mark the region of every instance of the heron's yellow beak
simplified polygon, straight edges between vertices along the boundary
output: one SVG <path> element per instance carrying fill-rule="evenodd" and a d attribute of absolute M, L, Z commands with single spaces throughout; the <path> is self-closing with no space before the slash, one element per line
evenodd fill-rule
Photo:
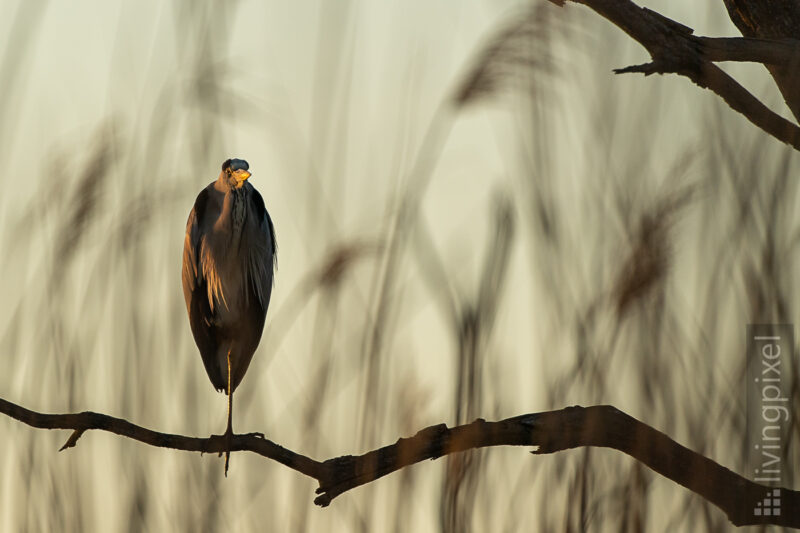
<path fill-rule="evenodd" d="M 237 189 L 243 187 L 245 182 L 251 175 L 251 173 L 245 170 L 240 170 L 235 172 L 234 176 L 236 181 L 235 186 Z"/>

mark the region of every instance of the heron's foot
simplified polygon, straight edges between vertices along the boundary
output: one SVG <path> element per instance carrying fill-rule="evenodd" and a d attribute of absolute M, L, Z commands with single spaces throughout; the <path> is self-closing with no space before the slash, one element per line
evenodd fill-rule
<path fill-rule="evenodd" d="M 226 478 L 229 469 L 230 459 L 230 454 L 235 436 L 251 437 L 261 439 L 266 439 L 265 435 L 260 432 L 254 432 L 238 435 L 234 434 L 230 427 L 224 434 L 218 435 L 212 435 L 212 438 L 224 440 L 225 444 L 224 448 L 218 452 L 218 458 L 225 454 L 225 467 L 224 472 Z"/>
<path fill-rule="evenodd" d="M 213 439 L 220 439 L 224 441 L 224 446 L 218 453 L 218 458 L 225 454 L 225 474 L 226 478 L 229 467 L 230 459 L 230 452 L 232 448 L 233 442 L 235 435 L 232 430 L 228 429 L 224 434 L 211 435 Z"/>
<path fill-rule="evenodd" d="M 218 453 L 218 457 L 220 457 L 225 453 L 229 452 L 232 446 L 232 442 L 234 437 L 239 435 L 235 434 L 231 431 L 227 431 L 222 434 L 215 434 L 211 435 L 211 439 L 216 440 L 224 440 L 224 447 Z"/>
<path fill-rule="evenodd" d="M 225 477 L 227 477 L 229 467 L 230 457 L 230 453 L 234 434 L 230 425 L 223 436 L 225 438 L 226 442 L 225 462 L 224 473 Z"/>

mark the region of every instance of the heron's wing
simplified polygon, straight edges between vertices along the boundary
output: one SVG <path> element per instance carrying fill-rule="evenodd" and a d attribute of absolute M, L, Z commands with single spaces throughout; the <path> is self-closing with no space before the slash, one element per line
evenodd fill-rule
<path fill-rule="evenodd" d="M 216 359 L 218 348 L 217 342 L 218 336 L 214 313 L 209 302 L 207 282 L 203 274 L 203 269 L 201 263 L 202 225 L 209 199 L 208 189 L 203 189 L 198 196 L 187 222 L 183 255 L 182 278 L 183 291 L 188 312 L 191 329 L 209 377 L 213 385 L 219 390 L 226 388 L 226 381 L 223 377 Z"/>
<path fill-rule="evenodd" d="M 274 227 L 273 223 L 266 208 L 262 196 L 253 187 L 251 197 L 253 204 L 253 209 L 260 224 L 261 233 L 267 238 L 269 253 L 271 256 L 271 261 L 273 270 L 277 268 L 277 244 Z"/>
<path fill-rule="evenodd" d="M 262 334 L 272 290 L 276 254 L 274 227 L 266 210 L 262 197 L 251 185 L 247 184 L 249 202 L 240 255 L 245 276 L 244 295 L 244 311 L 236 325 L 236 336 L 238 340 L 235 344 L 237 362 L 233 370 L 232 381 L 233 391 L 239 385 L 256 350 Z"/>
<path fill-rule="evenodd" d="M 252 205 L 251 210 L 255 217 L 252 232 L 248 237 L 249 264 L 247 269 L 249 281 L 249 287 L 258 299 L 265 313 L 268 306 L 274 279 L 274 271 L 277 265 L 277 248 L 274 227 L 261 196 L 253 187 L 250 196 Z"/>
<path fill-rule="evenodd" d="M 188 286 L 191 291 L 195 290 L 202 277 L 202 270 L 199 264 L 201 240 L 200 225 L 200 221 L 205 213 L 205 209 L 208 201 L 208 191 L 204 188 L 198 196 L 194 206 L 191 211 L 187 222 L 184 245 L 182 279 L 184 286 Z"/>

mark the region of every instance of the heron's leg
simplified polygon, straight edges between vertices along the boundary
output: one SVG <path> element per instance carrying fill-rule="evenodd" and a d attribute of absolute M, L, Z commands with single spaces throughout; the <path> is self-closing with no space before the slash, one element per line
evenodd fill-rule
<path fill-rule="evenodd" d="M 225 475 L 227 478 L 228 467 L 229 469 L 230 447 L 230 442 L 233 435 L 232 424 L 232 409 L 233 403 L 232 378 L 231 355 L 231 350 L 229 349 L 227 357 L 227 381 L 228 403 L 228 408 L 227 427 L 225 435 L 228 441 L 228 450 L 226 451 L 225 468 Z"/>
<path fill-rule="evenodd" d="M 233 434 L 232 427 L 232 409 L 233 403 L 232 378 L 232 371 L 230 349 L 227 358 L 227 381 L 228 403 L 228 412 L 227 425 L 226 434 Z"/>

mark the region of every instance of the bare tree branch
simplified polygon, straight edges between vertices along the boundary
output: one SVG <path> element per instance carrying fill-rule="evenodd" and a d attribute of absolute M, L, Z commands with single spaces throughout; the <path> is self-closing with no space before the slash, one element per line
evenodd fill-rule
<path fill-rule="evenodd" d="M 796 61 L 800 61 L 800 40 L 792 39 L 766 39 L 738 37 L 719 38 L 697 36 L 693 38 L 701 45 L 700 49 L 704 58 L 714 62 L 734 61 L 739 62 L 756 62 L 765 64 L 784 65 L 791 64 Z"/>
<path fill-rule="evenodd" d="M 800 3 L 794 0 L 723 0 L 730 18 L 744 36 L 771 39 L 789 38 L 800 39 Z M 800 120 L 800 61 L 766 64 L 781 92 L 787 105 L 792 111 L 796 120 Z"/>
<path fill-rule="evenodd" d="M 203 453 L 220 453 L 226 451 L 226 441 L 221 435 L 204 438 L 191 437 L 157 432 L 134 424 L 126 420 L 103 414 L 91 412 L 85 412 L 70 414 L 45 414 L 32 411 L 0 398 L 0 412 L 33 427 L 43 429 L 63 429 L 74 430 L 69 438 L 59 451 L 73 447 L 84 432 L 93 429 L 106 431 L 154 446 Z M 279 446 L 257 434 L 234 435 L 231 445 L 231 451 L 251 451 L 278 462 L 305 475 L 316 478 L 321 477 L 323 468 L 320 463 Z"/>
<path fill-rule="evenodd" d="M 685 76 L 701 87 L 709 89 L 724 99 L 729 106 L 742 114 L 751 122 L 774 137 L 800 151 L 800 128 L 771 110 L 712 62 L 717 61 L 754 61 L 776 66 L 783 72 L 798 64 L 798 41 L 792 38 L 762 39 L 711 38 L 694 36 L 692 29 L 649 9 L 640 7 L 630 0 L 571 0 L 587 6 L 617 26 L 647 49 L 652 59 L 651 63 L 619 69 L 615 73 L 639 72 L 648 75 L 654 73 L 674 73 Z M 562 6 L 566 0 L 549 0 Z"/>
<path fill-rule="evenodd" d="M 532 453 L 542 455 L 584 446 L 608 447 L 624 452 L 657 472 L 694 492 L 723 510 L 734 525 L 772 524 L 800 528 L 800 492 L 781 487 L 781 516 L 755 516 L 753 510 L 773 488 L 752 482 L 709 459 L 682 446 L 664 434 L 611 406 L 576 407 L 519 416 L 495 422 L 479 419 L 469 424 L 449 428 L 443 424 L 425 428 L 412 437 L 399 439 L 396 443 L 358 456 L 343 456 L 319 462 L 282 447 L 257 434 L 234 435 L 231 451 L 250 451 L 276 461 L 319 482 L 317 505 L 326 506 L 338 495 L 403 468 L 426 460 L 483 447 L 509 445 L 539 447 Z M 221 436 L 201 438 L 155 432 L 119 418 L 92 412 L 69 414 L 42 414 L 0 399 L 0 412 L 36 428 L 74 430 L 62 449 L 73 447 L 85 431 L 94 429 L 103 430 L 154 446 L 205 453 L 226 451 L 226 440 Z"/>

